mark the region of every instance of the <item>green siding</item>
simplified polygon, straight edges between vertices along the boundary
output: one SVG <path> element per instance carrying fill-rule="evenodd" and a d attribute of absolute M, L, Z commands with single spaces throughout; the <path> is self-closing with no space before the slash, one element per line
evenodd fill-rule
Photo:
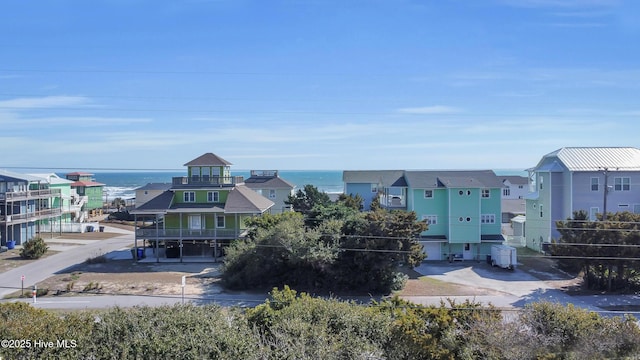
<path fill-rule="evenodd" d="M 209 192 L 216 191 L 219 193 L 219 202 L 215 202 L 223 204 L 226 203 L 229 191 L 228 190 L 180 190 L 175 192 L 174 199 L 174 203 L 179 204 L 190 203 L 211 204 L 207 200 L 208 194 Z M 195 192 L 195 202 L 184 202 L 184 192 Z"/>
<path fill-rule="evenodd" d="M 86 210 L 99 209 L 103 208 L 103 188 L 104 187 L 100 186 L 90 187 L 86 187 L 84 191 L 84 195 L 88 197 L 88 201 L 85 207 Z"/>
<path fill-rule="evenodd" d="M 416 212 L 416 216 L 420 220 L 427 215 L 437 215 L 437 224 L 431 224 L 427 231 L 423 232 L 422 235 L 430 236 L 441 235 L 448 235 L 448 204 L 447 193 L 445 189 L 433 189 L 433 198 L 424 198 L 424 189 L 413 189 L 410 194 L 411 198 L 412 210 Z"/>
<path fill-rule="evenodd" d="M 476 188 L 449 188 L 450 212 L 450 224 L 449 243 L 478 243 L 481 241 L 480 234 L 480 189 Z"/>
<path fill-rule="evenodd" d="M 481 214 L 491 214 L 495 215 L 495 224 L 481 224 L 481 234 L 501 234 L 501 188 L 496 188 L 494 189 L 490 189 L 490 198 L 481 198 Z"/>

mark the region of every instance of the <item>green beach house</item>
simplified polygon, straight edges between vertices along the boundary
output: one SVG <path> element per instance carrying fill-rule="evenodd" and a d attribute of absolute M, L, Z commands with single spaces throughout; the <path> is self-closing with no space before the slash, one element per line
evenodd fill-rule
<path fill-rule="evenodd" d="M 259 216 L 271 210 L 275 203 L 246 186 L 242 176 L 232 176 L 229 162 L 212 153 L 207 153 L 183 165 L 187 167 L 186 176 L 174 177 L 168 189 L 162 191 L 156 196 L 139 205 L 131 212 L 136 219 L 135 248 L 144 247 L 145 242 L 151 248 L 140 255 L 145 256 L 149 251 L 157 260 L 169 258 L 200 257 L 216 258 L 222 254 L 222 247 L 235 239 L 241 238 L 246 235 L 245 218 Z"/>
<path fill-rule="evenodd" d="M 373 171 L 344 171 L 345 194 L 360 195 L 365 199 L 365 210 L 369 210 L 371 202 L 375 197 L 383 208 L 394 210 L 415 211 L 417 218 L 428 222 L 428 230 L 422 233 L 420 241 L 427 255 L 426 260 L 483 260 L 490 254 L 491 245 L 503 243 L 504 239 L 501 233 L 501 198 L 503 183 L 492 170 L 464 171 L 422 171 L 377 170 Z"/>

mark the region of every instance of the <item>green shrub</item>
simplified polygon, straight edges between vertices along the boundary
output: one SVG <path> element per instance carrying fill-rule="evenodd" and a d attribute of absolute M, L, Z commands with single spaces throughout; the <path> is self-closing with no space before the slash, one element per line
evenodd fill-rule
<path fill-rule="evenodd" d="M 37 259 L 43 256 L 47 252 L 48 248 L 44 240 L 40 237 L 35 237 L 25 243 L 22 248 L 20 252 L 20 256 L 27 259 Z"/>

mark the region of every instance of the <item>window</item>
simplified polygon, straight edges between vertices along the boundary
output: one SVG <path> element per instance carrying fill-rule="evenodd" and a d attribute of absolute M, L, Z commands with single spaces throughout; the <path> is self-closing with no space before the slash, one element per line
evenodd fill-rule
<path fill-rule="evenodd" d="M 437 223 L 437 219 L 438 219 L 437 215 L 423 215 L 422 218 L 422 220 L 426 220 L 427 224 L 430 225 L 436 225 Z"/>
<path fill-rule="evenodd" d="M 271 199 L 275 199 L 276 197 L 276 190 L 274 189 L 270 189 L 269 192 L 269 198 Z"/>
<path fill-rule="evenodd" d="M 495 224 L 496 220 L 496 218 L 495 214 L 482 214 L 481 217 L 481 223 L 484 224 Z"/>
<path fill-rule="evenodd" d="M 207 201 L 210 202 L 219 202 L 219 192 L 217 191 L 211 191 L 207 193 Z"/>
<path fill-rule="evenodd" d="M 189 191 L 185 191 L 183 194 L 183 198 L 184 202 L 195 202 L 195 192 Z"/>
<path fill-rule="evenodd" d="M 518 187 L 519 189 L 523 189 L 523 185 L 519 185 Z"/>
<path fill-rule="evenodd" d="M 433 190 L 424 190 L 424 198 L 433 198 Z"/>
<path fill-rule="evenodd" d="M 216 227 L 219 228 L 225 228 L 225 217 L 221 215 L 217 215 L 219 216 L 216 216 Z"/>
<path fill-rule="evenodd" d="M 503 196 L 510 196 L 510 188 L 504 188 L 503 191 Z"/>
<path fill-rule="evenodd" d="M 481 196 L 483 198 L 489 198 L 490 196 L 490 189 L 482 189 Z"/>
<path fill-rule="evenodd" d="M 591 191 L 598 191 L 599 189 L 599 178 L 595 177 L 592 177 L 591 180 Z"/>
<path fill-rule="evenodd" d="M 372 193 L 376 193 L 378 192 L 378 188 L 376 184 L 371 184 L 371 191 Z"/>
<path fill-rule="evenodd" d="M 539 189 L 542 190 L 543 188 L 543 181 L 544 179 L 541 175 L 539 178 Z"/>
<path fill-rule="evenodd" d="M 629 191 L 630 189 L 630 178 L 628 177 L 618 177 L 614 178 L 614 190 L 617 191 Z"/>
<path fill-rule="evenodd" d="M 189 215 L 188 219 L 189 223 L 189 229 L 192 230 L 200 230 L 202 229 L 201 222 L 201 216 L 199 215 Z"/>
<path fill-rule="evenodd" d="M 542 219 L 543 215 L 543 205 L 541 204 L 539 206 L 540 216 Z"/>

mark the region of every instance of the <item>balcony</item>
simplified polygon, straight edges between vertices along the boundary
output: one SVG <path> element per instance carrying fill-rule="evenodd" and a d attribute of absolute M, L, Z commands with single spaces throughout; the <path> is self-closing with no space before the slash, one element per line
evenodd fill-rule
<path fill-rule="evenodd" d="M 217 176 L 213 177 L 209 176 L 193 176 L 189 177 L 186 176 L 182 177 L 172 177 L 172 186 L 186 186 L 190 187 L 215 186 L 219 187 L 228 186 L 234 186 L 240 184 L 244 182 L 243 176 L 237 176 L 221 177 Z"/>
<path fill-rule="evenodd" d="M 224 229 L 209 229 L 195 230 L 174 228 L 168 229 L 161 229 L 145 228 L 143 229 L 136 229 L 136 238 L 141 239 L 155 240 L 156 238 L 160 240 L 180 240 L 178 239 L 188 240 L 195 239 L 193 240 L 216 239 L 235 239 L 243 235 L 244 235 L 245 230 Z"/>
<path fill-rule="evenodd" d="M 29 221 L 35 221 L 60 216 L 62 213 L 62 209 L 58 208 L 53 208 L 49 209 L 45 209 L 33 212 L 24 213 L 18 214 L 12 214 L 5 216 L 0 214 L 0 223 L 6 223 L 10 225 L 28 222 Z"/>
<path fill-rule="evenodd" d="M 400 195 L 381 195 L 380 198 L 380 205 L 386 208 L 406 208 L 406 199 L 404 196 Z"/>
<path fill-rule="evenodd" d="M 61 189 L 42 189 L 40 190 L 18 191 L 9 191 L 5 193 L 0 193 L 0 200 L 13 201 L 18 201 L 30 199 L 44 199 L 53 197 L 57 197 L 61 196 Z"/>

